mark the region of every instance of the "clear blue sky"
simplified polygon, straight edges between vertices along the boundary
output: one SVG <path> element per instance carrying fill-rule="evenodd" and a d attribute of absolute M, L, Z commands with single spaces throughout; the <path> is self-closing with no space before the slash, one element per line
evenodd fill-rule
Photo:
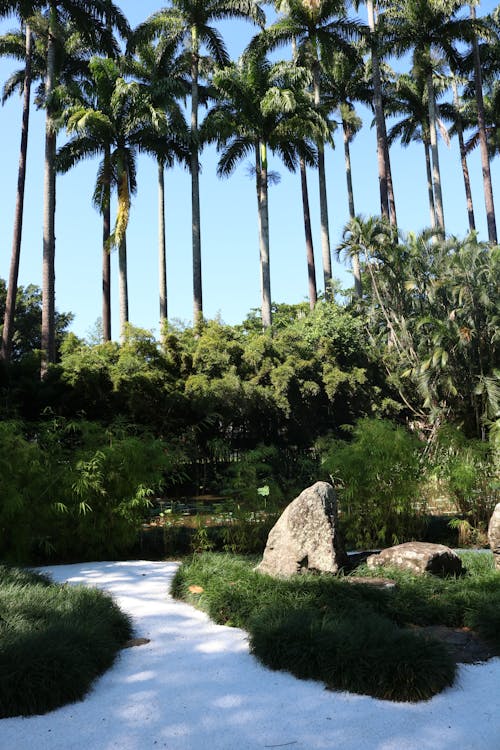
<path fill-rule="evenodd" d="M 216 175 L 217 153 L 209 148 L 202 155 L 201 195 L 204 314 L 210 318 L 219 314 L 226 323 L 239 323 L 252 308 L 260 307 L 257 222 L 254 180 L 243 163 L 229 180 L 219 180 Z M 97 164 L 89 161 L 58 179 L 56 229 L 56 307 L 61 311 L 73 311 L 75 318 L 72 329 L 82 337 L 92 330 L 101 313 L 101 218 L 90 204 Z M 128 235 L 130 319 L 134 325 L 158 331 L 157 208 L 156 165 L 149 157 L 139 158 L 138 192 L 133 202 Z M 270 190 L 271 280 L 273 301 L 294 303 L 307 298 L 307 280 L 299 176 L 288 173 L 279 162 L 271 162 L 271 168 L 281 173 L 281 182 Z M 169 318 L 189 322 L 192 314 L 190 179 L 188 173 L 177 168 L 166 172 L 168 280 Z M 19 283 L 41 285 L 43 158 L 44 115 L 33 110 L 31 118 L 25 220 Z M 15 96 L 0 111 L 0 129 L 2 141 L 2 166 L 0 186 L 0 277 L 8 277 L 17 173 L 21 103 Z M 423 146 L 417 143 L 404 150 L 395 145 L 391 152 L 399 225 L 406 230 L 418 230 L 429 224 Z M 364 126 L 352 145 L 353 172 L 356 212 L 368 215 L 380 212 L 374 130 L 370 129 L 371 113 L 362 111 Z M 465 200 L 456 139 L 448 149 L 442 141 L 440 147 L 446 228 L 448 232 L 463 235 L 467 230 Z M 348 215 L 343 149 L 339 132 L 336 150 L 327 154 L 329 213 L 332 247 L 338 242 Z M 220 26 L 232 57 L 238 57 L 253 34 L 252 24 L 234 21 Z M 487 239 L 478 150 L 468 158 L 480 238 Z M 309 174 L 309 184 L 319 289 L 322 285 L 317 178 L 313 171 Z M 133 27 L 163 5 L 157 0 L 118 0 Z M 113 336 L 118 337 L 117 256 L 113 254 Z M 498 211 L 500 201 L 499 159 L 491 164 Z M 14 61 L 0 61 L 0 79 L 2 83 L 14 68 Z M 334 261 L 334 274 L 347 284 L 351 282 L 344 266 Z M 491 11 L 497 3 L 482 0 L 480 14 Z M 12 18 L 0 26 L 3 31 L 16 25 Z M 365 9 L 361 6 L 360 17 L 365 20 Z"/>

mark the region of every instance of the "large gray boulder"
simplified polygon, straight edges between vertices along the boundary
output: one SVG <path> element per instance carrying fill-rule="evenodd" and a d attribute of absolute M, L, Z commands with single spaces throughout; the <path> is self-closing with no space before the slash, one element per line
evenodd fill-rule
<path fill-rule="evenodd" d="M 386 549 L 379 553 L 367 557 L 367 564 L 371 569 L 381 566 L 387 566 L 394 567 L 417 574 L 430 573 L 443 576 L 450 575 L 460 575 L 463 571 L 462 562 L 458 555 L 449 548 L 443 545 L 419 542 L 409 542 Z"/>
<path fill-rule="evenodd" d="M 339 536 L 337 514 L 337 501 L 333 487 L 325 482 L 319 482 L 306 489 L 288 505 L 270 532 L 262 560 L 255 570 L 277 577 L 287 577 L 309 570 L 322 572 L 337 573 L 347 559 Z"/>
<path fill-rule="evenodd" d="M 488 538 L 489 544 L 494 556 L 495 566 L 496 570 L 500 570 L 500 503 L 498 503 L 494 510 L 489 523 L 488 532 Z"/>

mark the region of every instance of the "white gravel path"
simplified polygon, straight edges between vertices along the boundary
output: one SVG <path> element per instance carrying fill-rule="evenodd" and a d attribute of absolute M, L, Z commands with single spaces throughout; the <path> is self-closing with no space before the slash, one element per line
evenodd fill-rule
<path fill-rule="evenodd" d="M 483 664 L 460 666 L 458 684 L 425 704 L 392 703 L 352 694 L 326 691 L 320 683 L 300 681 L 289 675 L 266 670 L 249 653 L 244 631 L 215 625 L 204 614 L 168 596 L 169 584 L 178 564 L 170 562 L 101 562 L 46 568 L 55 581 L 83 582 L 110 591 L 123 609 L 133 616 L 137 636 L 152 639 L 148 645 L 123 650 L 114 667 L 98 680 L 85 700 L 42 716 L 0 720 L 0 750 L 220 750 L 256 750 L 279 747 L 302 750 L 500 750 L 500 658 Z"/>

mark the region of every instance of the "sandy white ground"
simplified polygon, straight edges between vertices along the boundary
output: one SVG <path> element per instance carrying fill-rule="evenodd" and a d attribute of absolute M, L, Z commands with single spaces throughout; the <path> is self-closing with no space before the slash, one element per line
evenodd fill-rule
<path fill-rule="evenodd" d="M 265 670 L 249 653 L 244 631 L 215 625 L 202 613 L 168 597 L 169 584 L 177 567 L 175 563 L 134 561 L 56 566 L 47 570 L 56 581 L 84 582 L 110 591 L 122 607 L 133 616 L 137 636 L 152 639 L 148 645 L 123 650 L 114 667 L 97 681 L 87 699 L 44 716 L 0 720 L 0 750 L 226 750 L 258 750 L 266 748 L 288 748 L 294 750 L 500 750 L 500 662 L 498 658 L 481 665 L 460 666 L 458 684 L 425 704 L 392 703 L 351 694 L 326 691 L 320 683 L 299 681 L 287 674 Z"/>

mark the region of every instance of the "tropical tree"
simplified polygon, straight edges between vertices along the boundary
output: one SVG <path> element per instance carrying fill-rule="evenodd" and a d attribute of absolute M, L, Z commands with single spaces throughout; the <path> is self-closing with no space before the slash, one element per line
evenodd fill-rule
<path fill-rule="evenodd" d="M 205 47 L 219 67 L 229 64 L 229 57 L 221 36 L 212 23 L 226 19 L 235 18 L 250 20 L 261 25 L 265 23 L 265 16 L 255 0 L 172 0 L 172 5 L 155 13 L 136 29 L 134 35 L 137 44 L 150 41 L 166 36 L 177 44 L 189 60 L 191 91 L 191 121 L 190 125 L 191 147 L 190 163 L 192 187 L 192 243 L 193 265 L 193 324 L 198 326 L 203 316 L 201 253 L 201 228 L 200 224 L 199 157 L 201 144 L 199 136 L 200 70 L 201 53 Z"/>
<path fill-rule="evenodd" d="M 355 256 L 359 261 L 364 258 L 364 268 L 371 282 L 373 296 L 379 296 L 373 265 L 373 257 L 381 248 L 391 245 L 397 238 L 397 230 L 391 226 L 387 218 L 383 217 L 370 217 L 366 219 L 360 214 L 350 218 L 343 230 L 342 239 L 336 249 L 337 255 L 343 255 L 351 260 Z M 360 277 L 360 286 L 362 286 Z"/>
<path fill-rule="evenodd" d="M 426 82 L 423 78 L 402 73 L 398 78 L 391 95 L 386 103 L 386 112 L 390 115 L 401 117 L 390 129 L 388 133 L 388 142 L 390 146 L 398 139 L 405 148 L 415 141 L 423 143 L 424 149 L 430 217 L 430 226 L 436 228 L 436 215 L 432 177 L 432 171 L 430 149 L 429 123 Z"/>
<path fill-rule="evenodd" d="M 397 226 L 397 221 L 389 149 L 387 138 L 386 125 L 384 114 L 383 93 L 383 84 L 381 70 L 381 58 L 384 53 L 384 31 L 375 14 L 373 0 L 365 0 L 369 32 L 368 40 L 370 53 L 371 77 L 373 90 L 372 99 L 375 118 L 377 145 L 377 156 L 381 209 L 381 215 L 389 219 L 391 224 Z"/>
<path fill-rule="evenodd" d="M 10 358 L 14 325 L 22 235 L 25 186 L 30 108 L 31 86 L 32 78 L 31 74 L 33 37 L 30 24 L 25 23 L 25 45 L 24 52 L 25 62 L 23 92 L 22 126 L 15 211 L 11 258 L 0 353 L 0 357 L 8 362 Z M 11 38 L 6 40 L 4 36 L 0 41 L 0 54 L 5 54 L 10 47 L 9 42 L 16 41 Z M 4 88 L 3 103 L 7 94 Z"/>
<path fill-rule="evenodd" d="M 460 96 L 458 86 L 459 82 L 456 75 L 450 75 L 449 78 L 453 93 L 453 100 L 452 104 L 445 104 L 440 107 L 442 117 L 451 122 L 452 126 L 449 131 L 451 135 L 457 135 L 466 198 L 469 228 L 470 232 L 475 230 L 475 220 L 472 195 L 469 172 L 467 160 L 467 148 L 464 135 L 465 131 L 468 126 L 466 113 L 467 105 Z"/>
<path fill-rule="evenodd" d="M 157 162 L 158 170 L 158 227 L 159 243 L 158 250 L 160 324 L 162 331 L 168 318 L 167 291 L 166 237 L 165 208 L 165 168 L 174 166 L 175 162 L 189 166 L 190 160 L 189 131 L 178 99 L 188 93 L 188 84 L 186 73 L 185 57 L 177 55 L 177 43 L 166 37 L 161 37 L 156 45 L 143 43 L 136 50 L 136 57 L 128 62 L 127 67 L 131 74 L 145 86 L 155 107 L 164 110 L 166 119 L 166 132 L 149 128 L 145 130 L 140 147 L 153 155 Z"/>
<path fill-rule="evenodd" d="M 48 363 L 55 360 L 54 318 L 55 302 L 54 272 L 55 246 L 54 224 L 55 220 L 55 171 L 54 162 L 57 125 L 56 113 L 60 96 L 57 85 L 61 77 L 72 84 L 83 71 L 82 63 L 87 60 L 92 47 L 110 52 L 114 49 L 110 29 L 114 24 L 126 28 L 126 20 L 110 0 L 101 0 L 95 4 L 81 0 L 60 0 L 11 2 L 5 1 L 0 6 L 0 15 L 16 14 L 22 19 L 33 20 L 37 11 L 41 11 L 37 21 L 39 35 L 44 52 L 44 64 L 38 66 L 38 72 L 45 80 L 40 89 L 39 99 L 44 102 L 46 114 L 44 197 L 44 227 L 43 274 L 42 291 L 43 295 L 42 354 L 41 376 L 46 374 Z M 106 29 L 101 22 L 105 12 L 110 24 Z"/>
<path fill-rule="evenodd" d="M 316 154 L 311 139 L 315 137 L 325 140 L 328 136 L 328 126 L 312 103 L 305 89 L 310 77 L 306 70 L 292 63 L 270 63 L 263 51 L 247 51 L 238 63 L 215 72 L 213 80 L 219 99 L 206 118 L 206 130 L 211 133 L 221 153 L 218 169 L 219 176 L 229 175 L 243 158 L 254 154 L 258 213 L 262 304 L 262 323 L 265 329 L 272 323 L 269 250 L 268 185 L 269 181 L 268 150 L 278 155 L 289 170 L 294 171 L 301 155 L 308 164 L 315 164 Z"/>
<path fill-rule="evenodd" d="M 488 235 L 490 243 L 497 244 L 497 233 L 489 155 L 486 130 L 486 126 L 480 52 L 475 28 L 476 14 L 475 4 L 471 1 L 470 6 L 470 16 L 472 28 L 472 50 L 474 69 L 474 81 L 477 110 L 478 131 L 483 179 L 483 186 L 487 219 Z"/>
<path fill-rule="evenodd" d="M 356 217 L 352 174 L 350 144 L 362 126 L 362 122 L 356 111 L 355 106 L 357 102 L 369 103 L 371 96 L 370 88 L 367 84 L 365 66 L 361 56 L 349 55 L 339 52 L 334 55 L 328 68 L 322 71 L 321 84 L 323 92 L 323 105 L 326 111 L 335 113 L 339 117 L 342 129 L 349 213 L 350 220 Z M 359 257 L 354 252 L 351 257 L 354 280 L 355 294 L 359 299 L 362 295 L 362 290 Z"/>
<path fill-rule="evenodd" d="M 42 314 L 42 377 L 46 374 L 48 363 L 55 361 L 54 317 L 55 303 L 55 235 L 56 145 L 56 130 L 55 117 L 56 111 L 55 88 L 57 83 L 56 72 L 56 39 L 63 25 L 69 22 L 74 24 L 82 40 L 92 49 L 107 47 L 110 53 L 114 47 L 110 29 L 112 25 L 127 26 L 124 17 L 111 0 L 49 0 L 47 9 L 48 17 L 48 31 L 45 86 L 46 126 L 45 149 L 44 205 L 43 282 L 42 288 L 44 300 Z"/>
<path fill-rule="evenodd" d="M 334 54 L 340 51 L 349 57 L 356 55 L 352 43 L 362 35 L 364 28 L 356 19 L 347 18 L 344 0 L 316 0 L 312 3 L 305 0 L 289 0 L 286 14 L 267 29 L 252 43 L 254 47 L 264 47 L 269 50 L 289 44 L 295 39 L 297 54 L 297 63 L 312 70 L 313 82 L 314 103 L 319 112 L 322 100 L 321 83 L 322 68 L 328 68 Z M 331 298 L 332 273 L 324 151 L 324 143 L 321 139 L 317 142 L 321 232 L 324 284 L 326 297 Z"/>
<path fill-rule="evenodd" d="M 130 213 L 131 197 L 137 190 L 136 161 L 138 151 L 150 152 L 150 144 L 153 139 L 168 132 L 168 121 L 165 111 L 156 105 L 147 87 L 137 81 L 125 81 L 119 62 L 106 58 L 94 57 L 88 65 L 94 84 L 91 100 L 78 100 L 66 110 L 67 131 L 73 136 L 58 152 L 57 164 L 60 171 L 64 173 L 81 160 L 103 154 L 103 160 L 99 167 L 94 195 L 94 204 L 102 211 L 108 185 L 115 189 L 117 194 L 117 212 L 114 230 L 109 239 L 109 245 L 118 248 L 119 276 L 120 335 L 124 339 L 129 318 L 126 235 Z"/>
<path fill-rule="evenodd" d="M 460 42 L 468 42 L 471 37 L 471 27 L 467 20 L 459 16 L 461 2 L 453 1 L 444 3 L 440 0 L 404 0 L 396 6 L 391 6 L 386 14 L 390 21 L 391 41 L 393 51 L 397 54 L 404 54 L 411 49 L 414 69 L 425 78 L 426 82 L 429 117 L 429 133 L 431 149 L 434 196 L 436 212 L 437 226 L 444 232 L 445 228 L 437 136 L 436 95 L 433 76 L 435 61 L 444 57 L 453 70 L 459 69 L 461 57 L 456 45 Z"/>

